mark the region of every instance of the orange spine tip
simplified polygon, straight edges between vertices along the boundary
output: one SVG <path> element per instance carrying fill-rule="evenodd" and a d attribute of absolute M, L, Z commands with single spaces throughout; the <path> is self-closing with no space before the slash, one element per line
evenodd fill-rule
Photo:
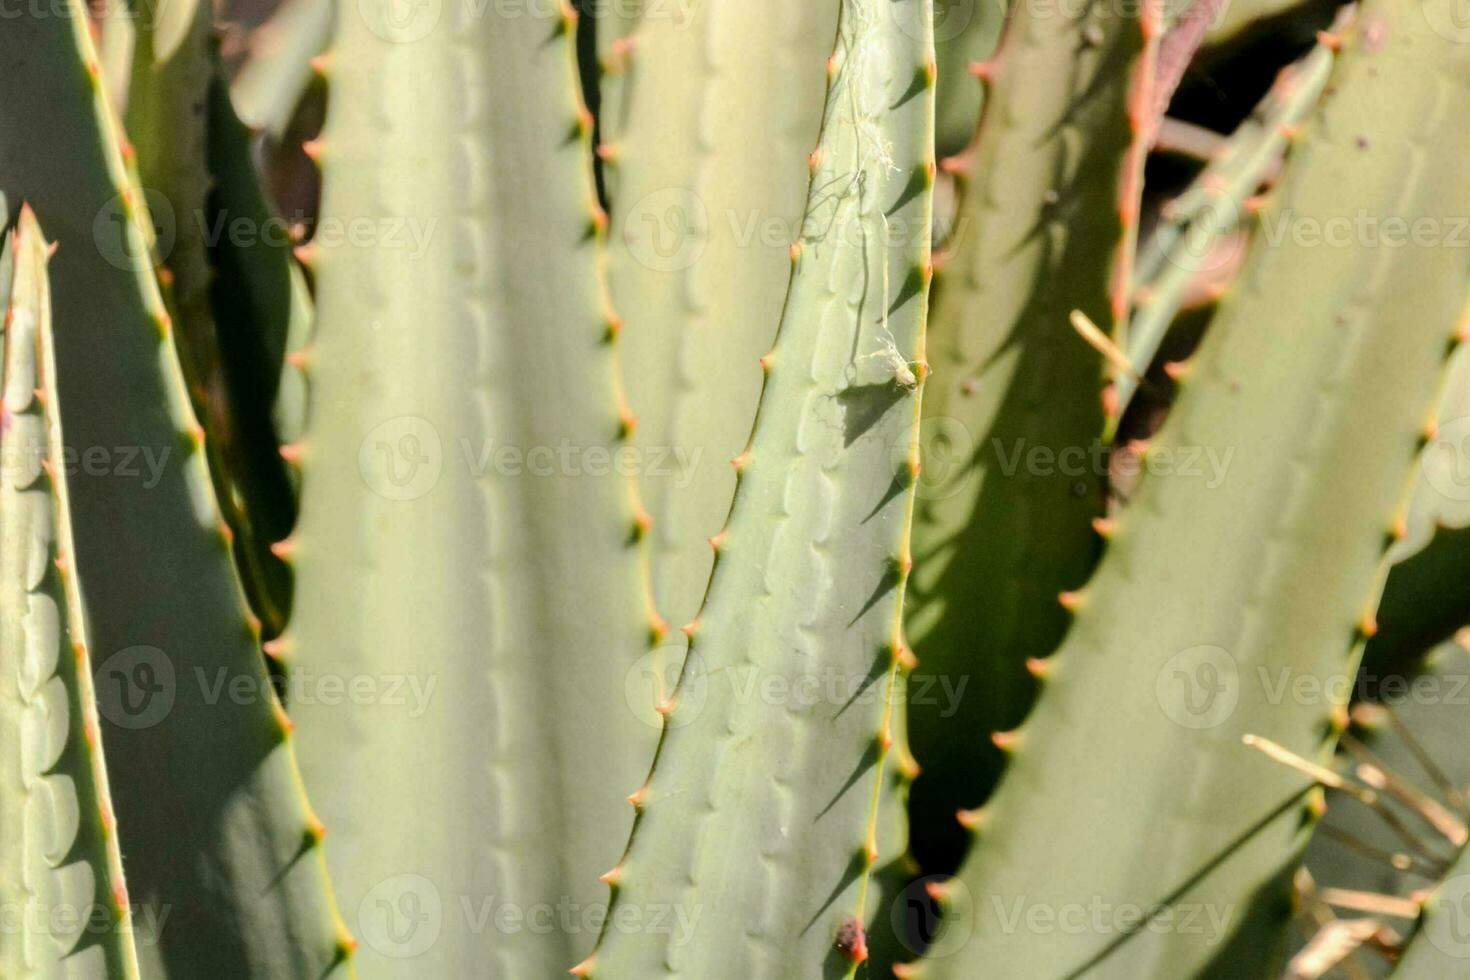
<path fill-rule="evenodd" d="M 982 81 L 989 81 L 993 79 L 995 71 L 995 62 L 993 59 L 972 61 L 968 66 L 968 70 L 971 75 Z"/>
<path fill-rule="evenodd" d="M 647 783 L 637 789 L 634 793 L 630 794 L 625 798 L 627 802 L 636 808 L 642 808 L 646 802 L 647 796 Z"/>
<path fill-rule="evenodd" d="M 679 627 L 679 632 L 691 640 L 698 629 L 699 623 L 697 618 Z"/>
<path fill-rule="evenodd" d="M 325 838 L 327 832 L 327 828 L 315 815 L 311 815 L 308 820 L 306 828 L 306 833 L 313 843 L 318 844 Z"/>
<path fill-rule="evenodd" d="M 599 206 L 594 206 L 592 213 L 592 225 L 598 235 L 606 232 L 609 224 L 609 218 L 607 212 Z"/>
<path fill-rule="evenodd" d="M 794 262 L 799 259 L 801 252 L 801 246 L 800 242 L 793 242 L 789 249 L 789 258 Z"/>
<path fill-rule="evenodd" d="M 933 85 L 937 78 L 937 65 L 934 59 L 929 59 L 925 61 L 924 69 L 924 73 L 927 84 Z"/>
<path fill-rule="evenodd" d="M 276 557 L 283 560 L 289 560 L 295 549 L 295 542 L 293 538 L 289 537 L 280 541 L 272 542 L 269 547 L 270 552 Z"/>
<path fill-rule="evenodd" d="M 274 659 L 280 659 L 286 651 L 286 640 L 283 635 L 262 643 L 262 649 L 264 653 Z"/>
<path fill-rule="evenodd" d="M 769 372 L 774 362 L 775 356 L 774 349 L 766 354 L 759 358 L 759 362 L 764 371 Z"/>
<path fill-rule="evenodd" d="M 598 880 L 611 886 L 616 886 L 621 879 L 622 871 L 622 866 L 618 865 L 598 877 Z"/>
<path fill-rule="evenodd" d="M 285 360 L 289 365 L 298 370 L 305 370 L 309 364 L 310 358 L 307 348 L 300 348 L 287 354 Z"/>
<path fill-rule="evenodd" d="M 1402 540 L 1408 536 L 1408 527 L 1405 519 L 1401 514 L 1392 524 L 1390 531 L 1392 537 L 1396 540 Z"/>
<path fill-rule="evenodd" d="M 1183 361 L 1168 361 L 1164 363 L 1163 368 L 1165 375 L 1173 381 L 1177 382 L 1183 379 L 1187 373 L 1187 363 Z"/>
<path fill-rule="evenodd" d="M 1376 635 L 1379 629 L 1379 625 L 1373 612 L 1369 612 L 1364 614 L 1359 623 L 1358 627 L 1359 631 L 1364 638 L 1370 638 Z"/>
<path fill-rule="evenodd" d="M 584 106 L 578 106 L 576 125 L 579 133 L 585 135 L 592 132 L 595 120 L 591 112 Z"/>
<path fill-rule="evenodd" d="M 1341 49 L 1343 39 L 1341 34 L 1332 32 L 1325 30 L 1319 30 L 1316 35 L 1317 42 L 1332 51 L 1337 51 Z"/>
<path fill-rule="evenodd" d="M 996 748 L 1008 753 L 1013 751 L 1019 742 L 1020 738 L 1019 730 L 1013 730 L 1006 732 L 996 732 L 992 733 L 991 739 Z"/>
<path fill-rule="evenodd" d="M 983 812 L 981 808 L 976 808 L 972 809 L 961 809 L 957 811 L 956 816 L 957 822 L 966 829 L 973 831 L 978 829 L 982 821 L 982 816 Z"/>
<path fill-rule="evenodd" d="M 886 727 L 878 736 L 877 743 L 881 752 L 886 754 L 892 747 L 894 743 L 891 731 Z"/>
<path fill-rule="evenodd" d="M 1091 523 L 1094 530 L 1099 536 L 1106 538 L 1111 537 L 1116 529 L 1116 522 L 1113 518 L 1102 517 L 1094 517 Z"/>
<path fill-rule="evenodd" d="M 607 142 L 603 142 L 596 147 L 595 153 L 599 160 L 610 161 L 616 159 L 616 149 L 615 145 Z"/>
<path fill-rule="evenodd" d="M 293 255 L 300 264 L 309 268 L 313 266 L 317 253 L 316 245 L 312 242 L 303 242 L 303 243 L 293 246 L 292 251 Z"/>
<path fill-rule="evenodd" d="M 112 881 L 111 892 L 111 896 L 114 904 L 114 908 L 121 910 L 127 908 L 130 904 L 128 891 L 124 880 L 119 878 Z"/>
<path fill-rule="evenodd" d="M 288 735 L 295 732 L 295 725 L 278 702 L 273 703 L 273 714 L 281 730 Z"/>
<path fill-rule="evenodd" d="M 835 75 L 837 70 L 837 59 L 834 55 L 829 57 L 826 61 L 826 71 L 829 78 Z"/>
<path fill-rule="evenodd" d="M 1081 601 L 1081 593 L 1077 591 L 1069 591 L 1059 592 L 1058 599 L 1061 606 L 1069 611 L 1076 611 L 1080 605 Z"/>
<path fill-rule="evenodd" d="M 899 963 L 892 966 L 892 972 L 896 980 L 916 980 L 920 975 L 917 963 Z"/>
<path fill-rule="evenodd" d="M 942 158 L 938 163 L 938 166 L 944 173 L 952 175 L 964 172 L 967 167 L 966 159 L 961 155 L 953 155 Z"/>
<path fill-rule="evenodd" d="M 324 52 L 313 56 L 309 61 L 309 66 L 314 74 L 320 76 L 325 76 L 327 72 L 330 62 L 329 54 Z"/>
<path fill-rule="evenodd" d="M 302 459 L 303 449 L 301 442 L 284 444 L 280 447 L 279 452 L 282 458 L 289 463 L 297 463 Z"/>
<path fill-rule="evenodd" d="M 924 890 L 931 900 L 942 904 L 947 901 L 949 890 L 947 886 L 948 882 L 931 879 L 924 883 Z"/>
<path fill-rule="evenodd" d="M 303 142 L 301 145 L 302 152 L 310 159 L 314 162 L 319 162 L 323 152 L 324 146 L 323 140 L 320 136 Z"/>
<path fill-rule="evenodd" d="M 660 715 L 666 718 L 672 714 L 675 708 L 676 702 L 675 696 L 671 694 L 670 696 L 660 701 L 655 710 Z"/>
<path fill-rule="evenodd" d="M 1033 657 L 1026 660 L 1025 665 L 1026 669 L 1030 675 L 1039 680 L 1044 680 L 1049 676 L 1051 667 L 1050 661 L 1046 659 Z"/>
<path fill-rule="evenodd" d="M 593 957 L 589 957 L 567 971 L 574 976 L 584 978 L 590 977 L 593 969 Z"/>
<path fill-rule="evenodd" d="M 814 171 L 820 166 L 823 156 L 821 147 L 820 146 L 812 150 L 807 159 L 809 169 Z"/>

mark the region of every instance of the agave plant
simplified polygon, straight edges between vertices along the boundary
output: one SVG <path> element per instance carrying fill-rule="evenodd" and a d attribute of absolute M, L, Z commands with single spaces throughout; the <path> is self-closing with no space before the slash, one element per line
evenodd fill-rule
<path fill-rule="evenodd" d="M 28 8 L 0 24 L 0 213 L 4 214 L 0 555 L 0 976 L 21 978 L 644 977 L 1444 977 L 1465 971 L 1469 778 L 1456 745 L 1464 724 L 1470 383 L 1469 183 L 1470 39 L 1449 0 L 1005 3 L 913 0 L 638 0 L 508 3 L 288 0 L 272 7 L 133 2 Z"/>

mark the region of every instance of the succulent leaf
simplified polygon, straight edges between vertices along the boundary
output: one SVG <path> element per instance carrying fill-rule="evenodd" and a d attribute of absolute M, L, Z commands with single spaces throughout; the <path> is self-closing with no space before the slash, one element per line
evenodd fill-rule
<path fill-rule="evenodd" d="M 1120 194 L 1137 148 L 1129 117 L 1146 45 L 1140 20 L 1097 2 L 1081 18 L 1059 17 L 1046 7 L 1014 9 L 998 53 L 985 70 L 988 92 L 975 144 L 951 163 L 961 200 L 955 230 L 938 263 L 929 347 L 935 371 L 924 405 L 925 470 L 914 523 L 915 573 L 907 626 L 919 663 L 911 682 L 910 732 L 921 772 L 912 792 L 914 820 L 926 828 L 920 861 L 934 871 L 952 871 L 962 854 L 964 837 L 953 814 L 983 803 L 1005 763 L 1003 752 L 954 734 L 1005 731 L 1020 723 L 1036 689 L 1026 665 L 1053 652 L 1070 618 L 1056 596 L 1083 584 L 1099 551 L 1092 523 L 1103 511 L 1103 359 L 1074 333 L 1068 314 L 1077 309 L 1112 333 L 1115 286 L 1126 238 Z"/>
<path fill-rule="evenodd" d="M 1247 121 L 1232 134 L 1225 149 L 1169 207 L 1162 222 L 1143 245 L 1135 274 L 1137 298 L 1130 324 L 1126 359 L 1140 371 L 1148 370 L 1181 306 L 1192 282 L 1231 261 L 1229 237 L 1247 217 L 1248 201 L 1260 188 L 1270 169 L 1278 166 L 1298 126 L 1317 104 L 1332 67 L 1335 51 L 1326 44 L 1319 44 L 1304 59 L 1283 73 Z M 1139 385 L 1136 377 L 1120 371 L 1114 380 L 1119 417 L 1124 413 Z"/>
<path fill-rule="evenodd" d="M 55 374 L 46 246 L 33 214 L 24 208 L 3 260 L 8 288 L 5 316 L 0 442 L 0 591 L 0 650 L 6 651 L 0 681 L 0 737 L 7 758 L 0 772 L 0 808 L 8 831 L 0 839 L 0 897 L 10 922 L 0 943 L 0 972 L 12 977 L 138 980 L 131 914 L 123 874 L 91 672 L 91 655 L 72 538 Z"/>
<path fill-rule="evenodd" d="M 774 337 L 790 267 L 788 250 L 800 231 L 810 171 L 806 165 L 820 128 L 825 86 L 823 68 L 836 28 L 837 4 L 754 0 L 737 4 L 700 3 L 679 20 L 672 5 L 658 5 L 639 20 L 622 68 L 627 73 L 622 132 L 603 146 L 611 217 L 608 276 L 614 306 L 625 313 L 623 364 L 629 406 L 637 421 L 632 443 L 651 464 L 639 473 L 639 494 L 652 519 L 650 539 L 654 601 L 662 617 L 677 627 L 697 614 L 715 558 L 708 544 L 729 512 L 737 475 L 727 462 L 739 453 L 749 436 L 763 377 L 759 362 Z M 769 80 L 781 78 L 782 98 L 771 98 Z"/>
<path fill-rule="evenodd" d="M 76 566 L 85 570 L 97 688 L 120 839 L 132 896 L 144 907 L 134 918 L 143 970 L 149 977 L 321 977 L 342 973 L 347 950 L 316 844 L 320 830 L 302 793 L 287 728 L 260 655 L 259 636 L 245 605 L 213 491 L 152 267 L 142 194 L 128 179 L 119 136 L 100 87 L 98 65 L 81 9 L 70 5 L 71 17 L 19 17 L 0 32 L 0 62 L 14 67 L 8 77 L 11 95 L 0 106 L 0 185 L 12 201 L 27 200 L 60 249 L 49 263 L 64 442 L 77 467 L 69 486 Z"/>
<path fill-rule="evenodd" d="M 285 547 L 297 576 L 296 612 L 279 648 L 302 692 L 290 705 L 301 734 L 303 769 L 331 833 L 325 844 L 344 906 L 360 929 L 359 963 L 368 975 L 551 977 L 589 952 L 606 891 L 596 877 L 615 862 L 634 813 L 625 800 L 644 773 L 659 732 L 652 693 L 664 651 L 648 649 L 656 627 L 643 592 L 639 520 L 629 475 L 628 415 L 616 390 L 617 326 L 600 274 L 604 221 L 592 187 L 590 121 L 579 97 L 572 10 L 425 5 L 415 21 L 390 3 L 344 4 L 329 65 L 331 106 L 321 146 L 325 198 L 316 243 L 317 320 L 304 359 L 309 409 L 305 435 L 290 451 L 302 467 L 302 520 Z M 308 696 L 327 682 L 356 684 L 365 696 Z"/>
<path fill-rule="evenodd" d="M 1240 281 L 1224 300 L 1164 428 L 1145 456 L 1154 469 L 1118 523 L 1096 576 L 1076 598 L 1077 618 L 1057 656 L 1039 706 L 1012 742 L 1016 751 L 995 800 L 977 821 L 981 838 L 953 891 L 973 896 L 971 932 L 952 955 L 932 962 L 933 976 L 972 976 L 981 970 L 1039 976 L 1178 977 L 1206 968 L 1240 923 L 1228 920 L 1259 888 L 1282 882 L 1302 847 L 1302 799 L 1311 781 L 1242 747 L 1242 734 L 1260 735 L 1312 761 L 1323 761 L 1343 710 L 1331 696 L 1294 697 L 1291 682 L 1303 678 L 1330 691 L 1333 677 L 1353 674 L 1385 574 L 1383 549 L 1421 440 L 1426 399 L 1440 381 L 1465 297 L 1464 257 L 1446 248 L 1331 248 L 1289 231 L 1278 240 L 1258 236 Z M 1470 111 L 1470 50 L 1430 26 L 1448 13 L 1440 0 L 1377 0 L 1366 6 L 1328 85 L 1328 92 L 1265 215 L 1272 220 L 1336 228 L 1360 209 L 1387 218 L 1439 220 L 1470 211 L 1470 187 L 1453 177 L 1464 149 L 1443 138 L 1448 121 Z M 1097 930 L 1006 928 L 1000 909 L 1068 909 L 1094 901 L 1155 911 L 1142 920 Z M 1233 962 L 1227 975 L 1262 975 L 1279 944 L 1261 942 Z M 1163 927 L 1190 908 L 1222 917 L 1213 931 Z M 1214 474 L 1182 465 L 1212 450 L 1225 462 Z"/>
<path fill-rule="evenodd" d="M 934 74 L 929 3 L 844 0 L 802 235 L 791 251 L 793 269 L 750 444 L 737 460 L 739 482 L 726 528 L 715 537 L 716 565 L 676 690 L 664 707 L 665 731 L 650 779 L 635 796 L 640 811 L 627 854 L 609 878 L 615 894 L 598 948 L 576 971 L 594 977 L 852 976 L 867 953 L 867 934 L 884 910 L 870 897 L 869 874 L 885 852 L 904 842 L 877 839 L 895 831 L 886 767 L 902 765 L 893 737 L 905 650 L 901 634 L 901 602 L 910 564 L 907 525 L 918 461 L 915 442 L 930 264 Z M 688 923 L 678 935 L 633 934 L 612 924 L 670 907 Z"/>

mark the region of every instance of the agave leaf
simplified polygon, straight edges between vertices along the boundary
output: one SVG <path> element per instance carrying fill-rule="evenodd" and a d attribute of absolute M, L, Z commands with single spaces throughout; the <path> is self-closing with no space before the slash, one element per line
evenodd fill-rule
<path fill-rule="evenodd" d="M 1250 117 L 1231 135 L 1225 149 L 1169 207 L 1164 219 L 1141 249 L 1136 275 L 1138 297 L 1130 322 L 1127 360 L 1141 372 L 1149 368 L 1183 303 L 1189 286 L 1199 277 L 1229 263 L 1235 256 L 1219 248 L 1240 225 L 1250 197 L 1258 191 L 1269 170 L 1279 164 L 1297 126 L 1316 106 L 1332 67 L 1335 51 L 1324 42 L 1282 74 Z M 1118 408 L 1116 415 L 1121 418 L 1138 387 L 1137 378 L 1121 371 L 1114 380 Z"/>
<path fill-rule="evenodd" d="M 901 602 L 909 565 L 907 527 L 917 464 L 915 440 L 928 282 L 933 162 L 933 63 L 928 3 L 844 0 L 829 72 L 829 93 L 801 238 L 792 251 L 794 267 L 752 437 L 738 461 L 739 483 L 703 609 L 690 630 L 690 653 L 669 704 L 659 754 L 647 784 L 634 795 L 640 814 L 625 858 L 608 877 L 615 894 L 598 948 L 576 971 L 594 977 L 852 976 L 865 952 L 864 923 L 881 911 L 870 898 L 869 873 L 888 845 L 876 837 L 890 825 L 885 767 L 893 764 L 894 699 L 905 655 L 900 632 Z M 676 932 L 634 934 L 615 923 L 670 908 L 686 927 Z"/>
<path fill-rule="evenodd" d="M 739 4 L 700 3 L 681 21 L 669 3 L 650 8 L 631 35 L 623 131 L 604 153 L 612 223 L 608 276 L 614 306 L 625 316 L 625 379 L 628 401 L 637 421 L 632 443 L 648 464 L 639 471 L 639 495 L 652 517 L 651 554 L 655 606 L 676 627 L 694 619 L 708 583 L 714 557 L 708 542 L 727 517 L 737 478 L 728 463 L 748 440 L 762 381 L 759 357 L 771 347 L 790 270 L 788 251 L 799 231 L 809 178 L 807 157 L 816 144 L 825 92 L 824 67 L 836 28 L 837 4 L 756 0 Z M 773 100 L 766 84 L 773 78 L 783 78 L 783 97 Z"/>
<path fill-rule="evenodd" d="M 994 55 L 1007 18 L 1008 0 L 942 0 L 934 5 L 934 30 L 938 78 L 936 96 L 936 145 L 939 156 L 944 157 L 959 153 L 972 142 L 981 113 L 985 88 L 970 70 L 973 64 L 986 61 Z"/>
<path fill-rule="evenodd" d="M 627 418 L 616 389 L 616 324 L 599 277 L 603 221 L 591 182 L 590 120 L 579 99 L 571 10 L 480 16 L 462 6 L 417 7 L 429 20 L 404 19 L 390 2 L 343 6 L 331 59 L 331 110 L 321 149 L 325 196 L 316 241 L 317 324 L 305 360 L 311 412 L 299 447 L 303 492 L 300 528 L 288 543 L 298 583 L 294 617 L 280 647 L 294 673 L 292 715 L 301 727 L 303 768 L 328 827 L 328 859 L 363 942 L 357 957 L 368 975 L 551 977 L 590 950 L 604 891 L 595 877 L 615 861 L 633 815 L 625 799 L 644 772 L 658 733 L 647 673 L 658 673 L 639 561 L 639 528 L 627 468 Z M 367 696 L 322 696 L 334 684 L 354 685 Z"/>
<path fill-rule="evenodd" d="M 160 926 L 137 943 L 148 976 L 319 978 L 335 972 L 346 953 L 316 842 L 320 831 L 301 791 L 286 723 L 275 700 L 228 548 L 228 532 L 219 515 L 150 261 L 140 192 L 128 183 L 117 132 L 99 87 L 97 60 L 79 7 L 70 18 L 16 18 L 0 34 L 0 61 L 14 68 L 8 77 L 11 96 L 0 105 L 0 184 L 12 200 L 28 200 L 60 249 L 49 265 L 66 446 L 78 467 L 69 486 L 77 568 L 85 569 L 98 694 L 122 850 L 133 897 L 145 907 L 134 923 Z"/>
<path fill-rule="evenodd" d="M 0 941 L 0 967 L 7 976 L 35 978 L 116 978 L 136 980 L 138 973 L 130 908 L 123 876 L 92 679 L 88 634 L 74 558 L 53 355 L 46 246 L 33 214 L 24 208 L 3 260 L 7 282 L 3 369 L 3 429 L 0 433 L 0 533 L 7 545 L 0 553 L 0 636 L 8 665 L 0 674 L 0 726 L 7 755 L 0 777 L 0 806 L 8 832 L 0 846 L 0 900 L 22 926 Z"/>
<path fill-rule="evenodd" d="M 1077 615 L 1034 716 L 1009 740 L 1016 752 L 994 802 L 976 818 L 981 840 L 950 893 L 956 909 L 952 953 L 931 963 L 933 976 L 970 977 L 982 970 L 1041 977 L 1179 977 L 1204 969 L 1242 923 L 1237 916 L 1258 889 L 1283 888 L 1303 843 L 1301 800 L 1311 780 L 1242 746 L 1242 734 L 1260 735 L 1314 761 L 1324 761 L 1343 710 L 1332 696 L 1295 697 L 1291 685 L 1302 678 L 1331 692 L 1330 679 L 1353 673 L 1384 576 L 1383 550 L 1423 433 L 1427 399 L 1444 374 L 1447 349 L 1465 300 L 1463 255 L 1451 248 L 1325 248 L 1290 232 L 1277 243 L 1257 237 L 1242 277 L 1221 307 L 1167 423 L 1146 457 L 1155 468 L 1119 522 L 1098 573 L 1076 599 Z M 1377 0 L 1366 6 L 1329 82 L 1329 92 L 1267 209 L 1272 219 L 1330 228 L 1356 212 L 1433 220 L 1468 212 L 1470 187 L 1453 178 L 1465 149 L 1446 127 L 1470 109 L 1470 50 L 1430 26 L 1449 12 L 1441 1 Z M 1098 904 L 1147 910 L 1139 917 L 1106 915 L 1099 929 L 1029 928 L 1036 907 L 1057 917 Z M 1233 946 L 1229 976 L 1266 972 L 1281 943 L 1260 941 L 1250 950 Z M 1181 466 L 1194 450 L 1231 454 L 1221 473 Z"/>
<path fill-rule="evenodd" d="M 268 20 L 249 35 L 247 57 L 230 82 L 230 96 L 236 112 L 247 126 L 277 139 L 284 133 L 312 77 L 312 60 L 328 46 L 334 13 L 333 0 L 285 0 Z"/>
<path fill-rule="evenodd" d="M 1074 333 L 1068 314 L 1080 309 L 1108 332 L 1113 330 L 1114 293 L 1126 237 L 1118 191 L 1136 149 L 1128 117 L 1146 45 L 1139 20 L 1097 2 L 1081 18 L 1059 17 L 1047 9 L 1017 8 L 988 71 L 989 90 L 975 145 L 951 163 L 961 200 L 954 234 L 938 261 L 930 349 L 935 374 L 924 405 L 925 472 L 914 527 L 916 569 L 907 629 L 920 663 L 911 682 L 910 731 L 921 774 L 913 789 L 913 818 L 924 827 L 919 861 L 936 871 L 953 871 L 963 853 L 964 835 L 953 814 L 984 801 L 1004 764 L 1002 753 L 955 734 L 1008 730 L 1022 719 L 1035 689 L 1025 664 L 1053 652 L 1069 621 L 1056 596 L 1083 583 L 1099 550 L 1091 522 L 1102 514 L 1102 359 Z"/>
<path fill-rule="evenodd" d="M 1470 441 L 1470 348 L 1460 347 L 1452 357 L 1445 396 L 1438 407 L 1432 435 L 1420 458 L 1420 467 L 1401 526 L 1394 530 L 1400 538 L 1389 551 L 1394 562 L 1377 615 L 1378 629 L 1364 653 L 1365 669 L 1377 673 L 1408 669 L 1422 656 L 1470 622 L 1470 534 L 1470 485 L 1467 462 Z M 1462 329 L 1470 333 L 1469 308 Z"/>

